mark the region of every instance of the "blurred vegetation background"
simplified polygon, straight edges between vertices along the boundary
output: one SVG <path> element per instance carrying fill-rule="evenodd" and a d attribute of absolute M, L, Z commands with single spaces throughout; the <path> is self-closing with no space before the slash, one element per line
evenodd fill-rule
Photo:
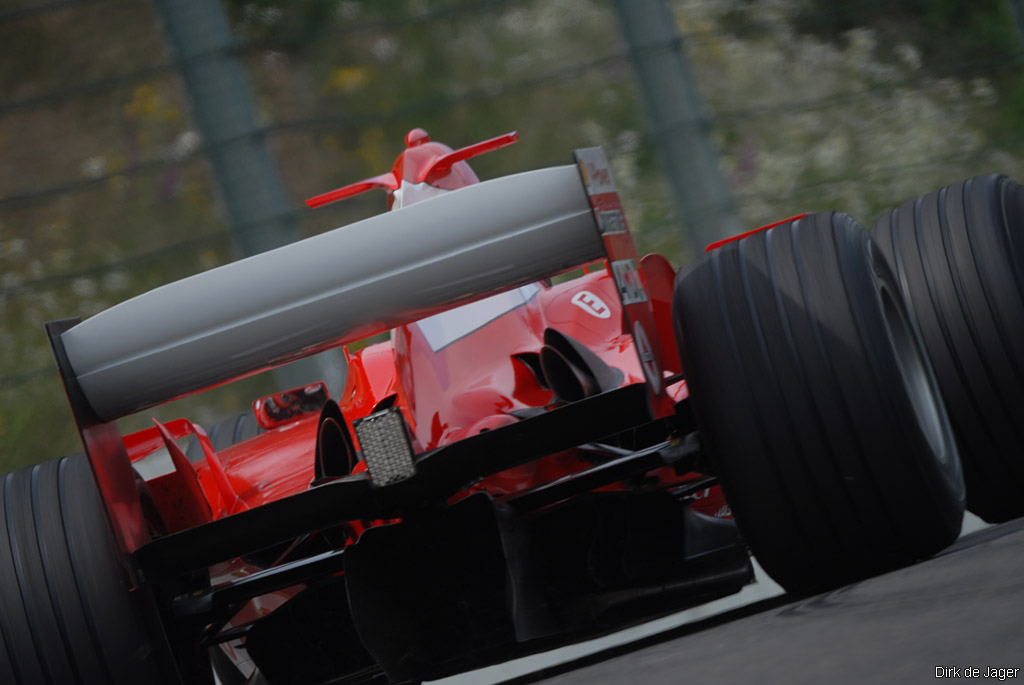
<path fill-rule="evenodd" d="M 300 235 L 312 235 L 380 212 L 384 195 L 367 195 L 311 213 L 301 199 L 389 169 L 409 128 L 421 127 L 455 148 L 514 129 L 520 131 L 521 143 L 472 162 L 481 179 L 570 161 L 574 147 L 605 146 L 641 251 L 662 251 L 677 267 L 688 259 L 681 236 L 696 219 L 676 214 L 657 160 L 658 139 L 651 135 L 634 71 L 610 0 L 223 0 L 234 38 L 226 49 L 241 60 L 254 93 L 258 122 L 288 191 Z M 240 258 L 211 170 L 208 147 L 194 121 L 177 61 L 150 0 L 6 0 L 0 7 L 0 343 L 0 470 L 81 450 L 42 327 L 44 321 L 72 316 L 85 318 L 141 291 Z M 867 225 L 890 206 L 969 175 L 997 171 L 1021 178 L 1024 141 L 1024 54 L 1009 0 L 667 0 L 683 38 L 680 46 L 694 71 L 741 222 L 751 228 L 799 213 L 833 208 L 848 212 Z M 163 420 L 185 414 L 206 425 L 245 407 L 254 396 L 275 390 L 272 380 L 259 377 L 152 411 Z M 124 431 L 145 427 L 148 415 L 124 420 Z"/>

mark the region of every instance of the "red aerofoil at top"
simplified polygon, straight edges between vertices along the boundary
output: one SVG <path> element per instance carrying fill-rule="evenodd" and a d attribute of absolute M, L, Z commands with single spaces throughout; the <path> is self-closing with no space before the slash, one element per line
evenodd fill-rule
<path fill-rule="evenodd" d="M 454 151 L 446 145 L 432 141 L 425 130 L 417 128 L 409 132 L 406 137 L 406 150 L 398 156 L 391 172 L 387 173 L 310 198 L 305 202 L 309 207 L 316 208 L 373 189 L 383 189 L 388 191 L 388 208 L 393 209 L 396 197 L 400 198 L 398 206 L 402 206 L 405 193 L 415 193 L 415 188 L 423 189 L 424 185 L 443 190 L 454 190 L 480 181 L 465 160 L 500 148 L 516 142 L 519 134 L 512 132 Z M 415 200 L 407 199 L 405 205 Z"/>

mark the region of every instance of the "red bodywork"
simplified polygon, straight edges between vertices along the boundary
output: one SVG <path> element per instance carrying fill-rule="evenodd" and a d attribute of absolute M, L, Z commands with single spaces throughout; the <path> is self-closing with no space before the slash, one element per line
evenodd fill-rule
<path fill-rule="evenodd" d="M 554 329 L 580 342 L 621 375 L 620 386 L 648 381 L 654 416 L 667 416 L 687 394 L 673 340 L 670 302 L 675 272 L 664 257 L 650 255 L 637 259 L 614 186 L 597 165 L 581 159 L 580 166 L 610 258 L 588 266 L 582 275 L 558 284 L 535 283 L 392 330 L 390 339 L 347 354 L 348 370 L 344 391 L 337 401 L 354 439 L 353 423 L 383 406 L 398 406 L 409 427 L 414 450 L 419 454 L 519 420 L 522 413 L 556 405 L 558 400 L 528 361 L 543 349 L 545 329 Z M 317 444 L 318 412 L 309 412 L 283 422 L 250 439 L 215 452 L 202 429 L 183 418 L 123 438 L 133 463 L 164 447 L 170 452 L 175 470 L 147 482 L 170 533 L 307 490 L 314 479 L 314 456 Z M 374 188 L 386 189 L 390 210 L 478 181 L 465 159 L 516 141 L 514 133 L 453 152 L 417 129 L 407 135 L 407 146 L 389 173 L 312 198 L 307 204 L 315 207 Z M 497 498 L 563 477 L 593 464 L 584 452 L 572 449 L 487 477 L 455 497 L 484 489 Z M 297 591 L 292 588 L 255 599 L 231 621 L 239 626 L 271 610 Z M 694 509 L 709 516 L 729 517 L 729 510 L 717 486 L 692 495 Z M 212 583 L 260 570 L 237 559 L 211 569 Z M 700 477 L 696 474 L 679 476 L 668 466 L 651 474 L 666 489 Z M 176 443 L 194 433 L 205 456 L 192 464 Z M 351 523 L 352 539 L 372 521 Z M 357 463 L 355 473 L 365 469 L 365 462 Z M 235 650 L 225 644 L 227 653 L 235 658 Z M 615 279 L 613 268 L 626 272 Z"/>

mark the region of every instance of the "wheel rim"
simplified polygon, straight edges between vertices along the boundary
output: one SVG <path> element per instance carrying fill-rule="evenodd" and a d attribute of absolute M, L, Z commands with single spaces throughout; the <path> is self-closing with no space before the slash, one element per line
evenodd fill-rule
<path fill-rule="evenodd" d="M 923 353 L 896 296 L 885 282 L 879 282 L 879 292 L 888 333 L 896 353 L 897 365 L 919 425 L 935 457 L 945 466 L 949 466 L 951 458 L 942 413 L 938 404 L 936 387 L 924 360 Z"/>

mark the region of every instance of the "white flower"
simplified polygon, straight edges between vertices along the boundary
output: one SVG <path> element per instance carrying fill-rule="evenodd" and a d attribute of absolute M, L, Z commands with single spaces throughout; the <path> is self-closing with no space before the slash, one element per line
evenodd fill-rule
<path fill-rule="evenodd" d="M 71 287 L 76 296 L 83 298 L 91 298 L 97 293 L 97 286 L 94 280 L 87 278 L 76 278 L 72 283 Z"/>
<path fill-rule="evenodd" d="M 896 57 L 901 61 L 912 71 L 918 71 L 922 66 L 922 58 L 920 52 L 916 47 L 909 44 L 899 44 L 894 50 Z"/>
<path fill-rule="evenodd" d="M 93 156 L 83 161 L 80 166 L 81 173 L 88 178 L 95 179 L 99 178 L 105 175 L 107 167 L 106 159 L 102 156 Z"/>
<path fill-rule="evenodd" d="M 985 105 L 994 105 L 996 102 L 996 93 L 991 83 L 988 79 L 981 77 L 977 77 L 971 80 L 971 96 L 977 99 L 983 100 Z"/>
<path fill-rule="evenodd" d="M 370 47 L 370 53 L 378 62 L 385 63 L 391 61 L 397 53 L 399 48 L 397 41 L 391 36 L 377 38 Z"/>
<path fill-rule="evenodd" d="M 334 11 L 335 17 L 340 20 L 351 20 L 357 18 L 361 11 L 360 3 L 350 0 L 345 0 L 337 4 Z"/>
<path fill-rule="evenodd" d="M 122 269 L 118 269 L 106 273 L 103 278 L 102 286 L 105 291 L 110 292 L 115 292 L 123 290 L 129 285 L 129 277 L 126 271 Z"/>
<path fill-rule="evenodd" d="M 179 161 L 196 151 L 201 146 L 201 137 L 195 130 L 187 130 L 178 135 L 168 150 L 169 157 L 175 161 Z"/>

